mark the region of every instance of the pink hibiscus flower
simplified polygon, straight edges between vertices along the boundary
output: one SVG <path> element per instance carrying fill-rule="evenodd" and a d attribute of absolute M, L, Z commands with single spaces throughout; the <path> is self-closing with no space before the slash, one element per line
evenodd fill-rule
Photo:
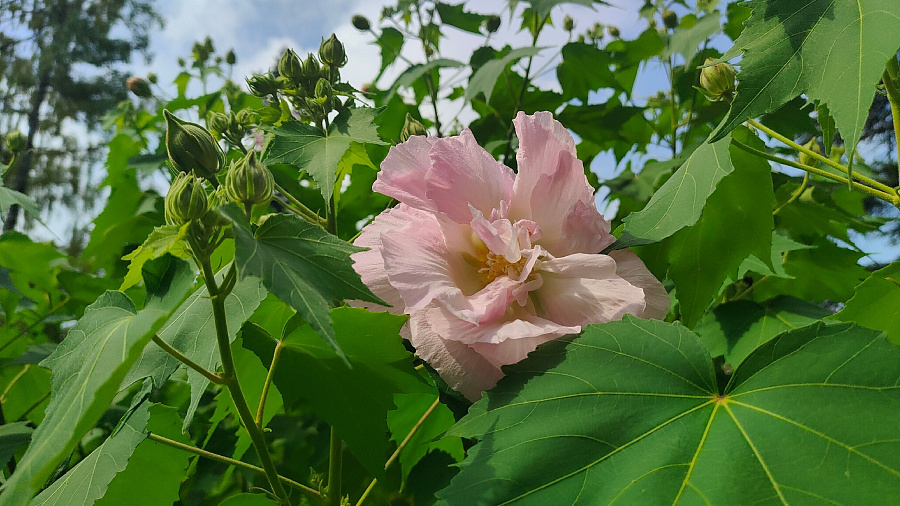
<path fill-rule="evenodd" d="M 635 254 L 623 249 L 604 256 L 598 253 L 614 241 L 609 222 L 598 212 L 570 133 L 546 111 L 528 116 L 520 112 L 514 122 L 520 145 L 517 155 L 518 175 L 479 146 L 469 130 L 456 137 L 438 138 L 415 136 L 391 149 L 372 189 L 401 201 L 399 205 L 380 214 L 361 234 L 355 244 L 370 249 L 353 255 L 356 270 L 373 292 L 393 306 L 389 311 L 411 317 L 404 333 L 416 349 L 418 355 L 435 368 L 450 386 L 474 401 L 502 377 L 501 366 L 518 362 L 543 342 L 578 332 L 587 324 L 609 322 L 630 314 L 645 318 L 663 318 L 668 311 L 670 297 Z"/>

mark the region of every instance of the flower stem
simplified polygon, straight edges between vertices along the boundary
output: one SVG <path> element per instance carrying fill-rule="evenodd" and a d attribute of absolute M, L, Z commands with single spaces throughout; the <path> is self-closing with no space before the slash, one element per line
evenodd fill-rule
<path fill-rule="evenodd" d="M 809 177 L 809 172 L 804 172 L 804 176 L 802 182 L 800 186 L 789 199 L 773 211 L 773 216 L 778 214 L 783 208 L 795 201 L 800 197 L 808 185 Z"/>
<path fill-rule="evenodd" d="M 256 421 L 256 425 L 261 428 L 262 428 L 265 407 L 268 393 L 273 380 L 274 372 L 282 350 L 283 348 L 283 342 L 279 341 L 275 348 L 273 356 L 265 382 L 263 388 L 257 412 Z"/>
<path fill-rule="evenodd" d="M 329 470 L 328 483 L 326 495 L 329 506 L 340 506 L 342 497 L 341 496 L 342 460 L 343 444 L 333 426 L 330 435 L 330 447 Z"/>
<path fill-rule="evenodd" d="M 776 162 L 783 165 L 791 166 L 828 179 L 846 184 L 849 181 L 853 187 L 869 195 L 896 205 L 898 197 L 859 183 L 855 181 L 851 181 L 844 177 L 836 175 L 818 168 L 806 165 L 758 150 L 742 143 L 733 138 L 731 139 L 734 146 L 756 156 Z"/>
<path fill-rule="evenodd" d="M 394 461 L 398 458 L 400 453 L 418 430 L 439 404 L 439 398 L 436 398 L 430 407 L 426 411 L 398 446 L 397 448 L 387 461 L 384 467 L 386 471 Z M 377 479 L 373 479 L 358 501 L 356 506 L 361 506 L 368 495 L 377 483 Z"/>
<path fill-rule="evenodd" d="M 900 90 L 897 85 L 897 80 L 900 80 L 900 63 L 894 55 L 889 60 L 883 78 L 886 93 L 890 104 L 895 136 L 895 143 L 898 153 L 898 162 L 900 162 Z"/>
<path fill-rule="evenodd" d="M 208 370 L 184 355 L 179 351 L 166 342 L 156 334 L 154 334 L 151 340 L 161 348 L 176 359 L 205 377 L 213 383 L 222 385 L 225 384 L 225 380 L 219 375 Z"/>
<path fill-rule="evenodd" d="M 234 459 L 175 441 L 157 434 L 152 433 L 148 433 L 148 439 L 206 458 L 237 467 L 252 471 L 265 476 L 266 474 L 265 470 L 259 467 Z M 280 481 L 305 494 L 313 498 L 322 500 L 322 496 L 317 490 L 283 476 L 277 475 Z"/>
<path fill-rule="evenodd" d="M 754 120 L 750 119 L 748 123 L 769 135 L 796 150 L 806 154 L 821 162 L 853 177 L 864 183 L 889 195 L 893 194 L 897 196 L 897 190 L 877 181 L 857 173 L 851 171 L 846 167 L 836 162 L 792 141 L 786 137 Z M 891 199 L 888 202 L 894 203 Z M 847 182 L 846 178 L 842 181 Z"/>
<path fill-rule="evenodd" d="M 318 214 L 311 210 L 281 186 L 277 183 L 275 185 L 276 190 L 284 196 L 289 202 L 285 203 L 286 207 L 306 220 L 323 227 L 325 222 Z"/>

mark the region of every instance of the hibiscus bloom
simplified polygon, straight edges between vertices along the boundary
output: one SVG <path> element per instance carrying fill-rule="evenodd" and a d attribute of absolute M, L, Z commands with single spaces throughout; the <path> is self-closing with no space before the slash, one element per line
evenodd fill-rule
<path fill-rule="evenodd" d="M 502 377 L 501 366 L 518 362 L 542 343 L 566 335 L 579 333 L 586 324 L 610 322 L 630 313 L 643 318 L 663 318 L 668 311 L 670 297 L 635 254 L 624 249 L 604 255 L 598 253 L 614 241 L 609 222 L 598 212 L 571 134 L 546 111 L 527 116 L 520 112 L 514 122 L 519 141 L 517 175 L 479 146 L 469 130 L 454 138 L 414 137 L 390 150 L 372 188 L 401 202 L 377 217 L 361 234 L 355 244 L 370 249 L 353 255 L 355 269 L 374 293 L 392 305 L 391 312 L 408 314 L 410 319 L 404 333 L 418 353 L 452 387 L 474 401 Z"/>

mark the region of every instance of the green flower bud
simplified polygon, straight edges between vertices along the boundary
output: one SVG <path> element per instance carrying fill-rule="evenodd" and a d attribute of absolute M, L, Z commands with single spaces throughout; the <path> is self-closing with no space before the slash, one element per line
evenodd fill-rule
<path fill-rule="evenodd" d="M 230 65 L 234 65 L 236 62 L 236 55 L 233 49 L 230 49 L 226 54 L 225 58 L 225 62 Z"/>
<path fill-rule="evenodd" d="M 294 51 L 290 49 L 286 49 L 280 59 L 277 67 L 279 74 L 297 82 L 302 78 L 303 73 L 302 66 L 302 62 Z"/>
<path fill-rule="evenodd" d="M 152 91 L 147 80 L 137 76 L 130 76 L 126 82 L 126 87 L 135 95 L 141 98 L 148 98 L 152 96 Z"/>
<path fill-rule="evenodd" d="M 808 166 L 817 167 L 819 163 L 818 159 L 804 152 L 799 152 L 799 163 L 803 164 Z M 815 136 L 804 145 L 804 147 L 813 152 L 817 154 L 821 154 L 821 148 L 817 141 Z"/>
<path fill-rule="evenodd" d="M 368 31 L 371 26 L 369 20 L 364 16 L 359 14 L 355 14 L 352 18 L 351 22 L 355 28 L 361 31 Z"/>
<path fill-rule="evenodd" d="M 211 129 L 221 133 L 228 131 L 230 121 L 228 116 L 224 114 L 213 111 L 211 111 L 208 116 L 207 123 Z"/>
<path fill-rule="evenodd" d="M 608 30 L 609 35 L 614 38 L 619 38 L 620 36 L 620 30 L 615 26 L 609 26 L 607 30 Z"/>
<path fill-rule="evenodd" d="M 177 63 L 179 67 L 185 67 L 186 63 L 184 59 L 184 58 L 179 57 L 178 59 L 177 57 Z"/>
<path fill-rule="evenodd" d="M 333 33 L 330 38 L 322 42 L 319 49 L 319 57 L 321 61 L 335 67 L 343 67 L 347 62 L 347 56 L 343 45 L 336 37 Z"/>
<path fill-rule="evenodd" d="M 307 58 L 303 62 L 302 68 L 304 76 L 309 79 L 314 79 L 320 76 L 321 68 L 318 61 L 312 53 L 308 53 Z"/>
<path fill-rule="evenodd" d="M 229 202 L 224 186 L 220 186 L 208 196 L 208 210 L 200 219 L 201 223 L 208 229 L 212 229 L 226 225 L 229 221 L 218 213 L 217 209 Z"/>
<path fill-rule="evenodd" d="M 236 203 L 253 205 L 270 202 L 274 188 L 274 179 L 267 166 L 259 162 L 255 151 L 251 151 L 241 162 L 231 164 L 226 175 L 225 189 L 228 199 Z"/>
<path fill-rule="evenodd" d="M 158 80 L 157 75 L 157 74 L 150 72 L 152 73 L 148 73 L 147 78 L 148 81 L 152 84 L 156 84 Z"/>
<path fill-rule="evenodd" d="M 179 225 L 200 219 L 206 214 L 208 207 L 207 196 L 202 184 L 203 179 L 183 172 L 178 174 L 172 184 L 165 198 L 164 206 L 166 223 L 173 225 Z"/>
<path fill-rule="evenodd" d="M 707 91 L 710 99 L 714 101 L 724 100 L 730 100 L 733 95 L 735 88 L 735 78 L 736 74 L 734 68 L 729 64 L 724 62 L 706 67 L 701 70 L 700 81 L 701 86 Z M 707 58 L 704 64 L 708 64 L 717 60 L 713 58 Z"/>
<path fill-rule="evenodd" d="M 488 32 L 492 33 L 496 32 L 499 28 L 501 24 L 501 19 L 499 15 L 494 15 L 490 17 L 485 21 L 485 27 Z"/>
<path fill-rule="evenodd" d="M 676 13 L 667 9 L 663 9 L 662 16 L 663 22 L 666 28 L 673 29 L 678 26 L 678 17 Z"/>
<path fill-rule="evenodd" d="M 563 27 L 565 31 L 570 32 L 574 29 L 574 21 L 570 16 L 566 15 L 564 18 L 563 23 Z"/>
<path fill-rule="evenodd" d="M 332 96 L 333 91 L 332 87 L 329 81 L 324 78 L 320 78 L 316 84 L 315 89 L 315 97 L 320 99 L 324 98 L 328 98 Z"/>
<path fill-rule="evenodd" d="M 6 135 L 5 142 L 7 149 L 14 154 L 18 154 L 26 148 L 27 142 L 27 138 L 20 130 L 13 130 Z"/>
<path fill-rule="evenodd" d="M 164 110 L 164 115 L 167 123 L 166 140 L 166 146 L 170 160 L 175 168 L 183 172 L 189 172 L 193 171 L 208 179 L 213 179 L 221 166 L 223 156 L 216 141 L 209 132 L 199 125 L 189 122 L 180 120 L 171 114 L 168 110 Z"/>
<path fill-rule="evenodd" d="M 318 75 L 322 78 L 328 79 L 330 82 L 331 80 L 332 67 L 327 64 L 323 64 Z M 340 73 L 339 69 L 335 68 L 333 69 L 334 77 L 334 82 L 339 82 L 341 78 L 340 77 Z"/>
<path fill-rule="evenodd" d="M 407 113 L 403 127 L 401 131 L 400 138 L 401 142 L 407 141 L 411 136 L 418 135 L 427 135 L 427 131 L 424 125 Z"/>
<path fill-rule="evenodd" d="M 269 73 L 270 74 L 255 75 L 245 79 L 252 95 L 259 97 L 264 97 L 277 94 L 281 86 L 275 77 Z"/>
<path fill-rule="evenodd" d="M 236 113 L 235 118 L 237 122 L 241 127 L 245 127 L 252 126 L 258 123 L 259 119 L 259 115 L 253 111 L 249 109 L 242 109 Z"/>

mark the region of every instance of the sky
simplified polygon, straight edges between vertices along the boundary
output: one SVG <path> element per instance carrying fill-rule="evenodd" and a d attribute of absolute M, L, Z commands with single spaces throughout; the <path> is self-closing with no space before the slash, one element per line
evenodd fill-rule
<path fill-rule="evenodd" d="M 176 63 L 177 57 L 189 57 L 193 43 L 211 37 L 220 55 L 233 48 L 238 59 L 231 78 L 241 84 L 244 77 L 267 70 L 274 64 L 285 48 L 292 48 L 302 57 L 309 52 L 316 53 L 321 39 L 333 33 L 344 43 L 350 62 L 341 71 L 343 79 L 359 89 L 377 75 L 380 63 L 380 52 L 370 33 L 358 32 L 349 21 L 354 14 L 363 14 L 377 27 L 383 2 L 373 0 L 158 0 L 158 10 L 166 20 L 165 27 L 152 37 L 151 51 L 155 56 L 150 63 L 136 61 L 132 68 L 138 76 L 153 72 L 158 75 L 160 84 L 170 83 L 180 71 Z M 582 33 L 596 22 L 619 27 L 623 39 L 633 39 L 647 27 L 637 13 L 644 0 L 609 0 L 610 6 L 598 5 L 592 8 L 567 3 L 553 9 L 552 16 L 556 26 L 543 31 L 537 45 L 559 47 L 567 41 L 569 35 L 560 28 L 565 14 L 576 21 L 575 33 Z M 468 0 L 466 10 L 487 14 L 502 14 L 503 22 L 499 31 L 492 36 L 491 45 L 498 48 L 507 43 L 515 48 L 531 45 L 531 35 L 525 31 L 518 31 L 518 19 L 510 20 L 507 0 Z M 473 50 L 484 43 L 484 38 L 447 26 L 443 31 L 448 38 L 442 45 L 443 56 L 466 61 Z M 635 96 L 639 100 L 669 87 L 663 68 L 644 67 L 635 86 Z M 857 243 L 872 256 L 862 261 L 889 261 L 898 256 L 898 248 L 883 240 L 863 239 Z M 599 156 L 590 167 L 603 179 L 612 177 L 625 168 L 608 154 Z M 387 88 L 406 66 L 395 64 L 378 83 L 381 88 Z M 424 62 L 424 56 L 414 44 L 406 44 L 402 53 L 413 62 Z M 537 82 L 543 88 L 558 89 L 552 62 L 546 67 L 552 70 Z M 444 121 L 458 112 L 459 104 L 443 104 L 439 112 Z M 536 58 L 533 68 L 541 68 L 555 53 L 548 49 Z M 609 207 L 603 198 L 606 194 L 602 188 L 598 195 L 598 206 L 609 214 L 615 211 L 615 204 Z M 463 124 L 475 115 L 464 111 L 460 118 Z M 463 0 L 447 0 L 451 3 Z"/>

